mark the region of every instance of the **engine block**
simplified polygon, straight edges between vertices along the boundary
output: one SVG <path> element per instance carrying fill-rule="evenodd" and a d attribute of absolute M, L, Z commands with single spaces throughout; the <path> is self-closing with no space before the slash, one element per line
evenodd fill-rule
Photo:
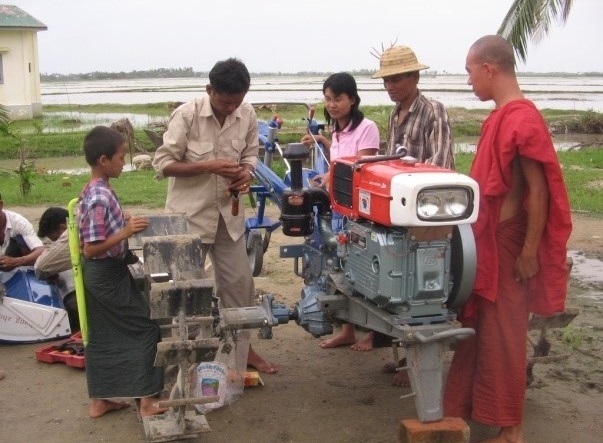
<path fill-rule="evenodd" d="M 368 222 L 358 222 L 350 221 L 347 226 L 348 236 L 348 245 L 344 268 L 345 274 L 355 291 L 374 302 L 378 306 L 391 313 L 407 317 L 408 324 L 421 323 L 421 317 L 428 317 L 433 321 L 434 317 L 441 316 L 443 320 L 447 317 L 446 303 L 451 289 L 450 268 L 451 253 L 450 242 L 446 237 L 427 241 L 420 241 L 405 228 L 394 229 Z"/>

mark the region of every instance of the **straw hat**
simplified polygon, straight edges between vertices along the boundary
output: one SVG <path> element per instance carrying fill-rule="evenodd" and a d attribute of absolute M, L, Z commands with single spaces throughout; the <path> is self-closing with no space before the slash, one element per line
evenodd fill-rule
<path fill-rule="evenodd" d="M 380 57 L 380 69 L 372 75 L 372 78 L 381 78 L 389 76 L 422 70 L 430 68 L 429 66 L 419 63 L 415 54 L 410 48 L 403 46 L 395 46 L 384 51 Z"/>

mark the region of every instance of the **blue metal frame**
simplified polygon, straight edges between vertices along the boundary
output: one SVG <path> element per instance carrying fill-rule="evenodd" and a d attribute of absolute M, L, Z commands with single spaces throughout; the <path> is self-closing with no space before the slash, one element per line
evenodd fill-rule
<path fill-rule="evenodd" d="M 276 133 L 280 126 L 276 117 L 270 122 L 258 122 L 259 141 L 264 145 L 264 160 L 257 163 L 254 175 L 259 184 L 250 186 L 249 197 L 253 207 L 257 208 L 257 216 L 247 217 L 245 223 L 247 236 L 252 229 L 263 229 L 271 233 L 283 224 L 279 221 L 274 221 L 265 216 L 266 199 L 269 199 L 280 208 L 282 207 L 282 196 L 284 191 L 291 186 L 290 171 L 286 172 L 284 178 L 279 177 L 270 167 L 274 155 L 277 151 L 277 142 Z M 328 172 L 329 165 L 324 152 L 324 146 L 316 141 L 311 170 L 306 168 L 303 171 L 303 181 L 308 187 L 314 177 Z M 314 110 L 310 106 L 304 103 L 297 103 L 305 106 L 309 110 L 308 125 L 308 132 L 316 136 L 323 127 L 313 118 Z"/>

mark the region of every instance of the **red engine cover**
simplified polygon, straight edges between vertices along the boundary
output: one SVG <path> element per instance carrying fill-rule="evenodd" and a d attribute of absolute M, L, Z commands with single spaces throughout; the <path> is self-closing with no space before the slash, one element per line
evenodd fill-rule
<path fill-rule="evenodd" d="M 422 163 L 406 163 L 398 159 L 381 161 L 369 163 L 357 163 L 360 157 L 343 157 L 332 162 L 330 170 L 330 189 L 331 201 L 333 210 L 353 220 L 361 218 L 368 219 L 386 226 L 392 226 L 390 215 L 390 203 L 392 199 L 391 184 L 393 178 L 402 174 L 434 173 L 453 172 L 447 169 Z"/>

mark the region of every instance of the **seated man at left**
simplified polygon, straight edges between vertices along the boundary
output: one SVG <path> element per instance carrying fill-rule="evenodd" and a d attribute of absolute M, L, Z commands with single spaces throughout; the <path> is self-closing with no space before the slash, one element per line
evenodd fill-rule
<path fill-rule="evenodd" d="M 37 258 L 41 255 L 44 250 L 43 243 L 37 235 L 31 223 L 24 217 L 17 213 L 4 209 L 4 205 L 0 194 L 0 271 L 7 272 L 12 270 L 20 266 L 33 266 Z"/>
<path fill-rule="evenodd" d="M 67 227 L 68 211 L 60 207 L 49 207 L 41 216 L 38 229 L 38 237 L 49 240 L 48 244 L 45 243 L 45 250 L 37 259 L 34 266 L 36 276 L 49 282 L 57 287 L 68 315 L 72 332 L 79 331 L 79 321 L 73 274 L 72 269 Z"/>

